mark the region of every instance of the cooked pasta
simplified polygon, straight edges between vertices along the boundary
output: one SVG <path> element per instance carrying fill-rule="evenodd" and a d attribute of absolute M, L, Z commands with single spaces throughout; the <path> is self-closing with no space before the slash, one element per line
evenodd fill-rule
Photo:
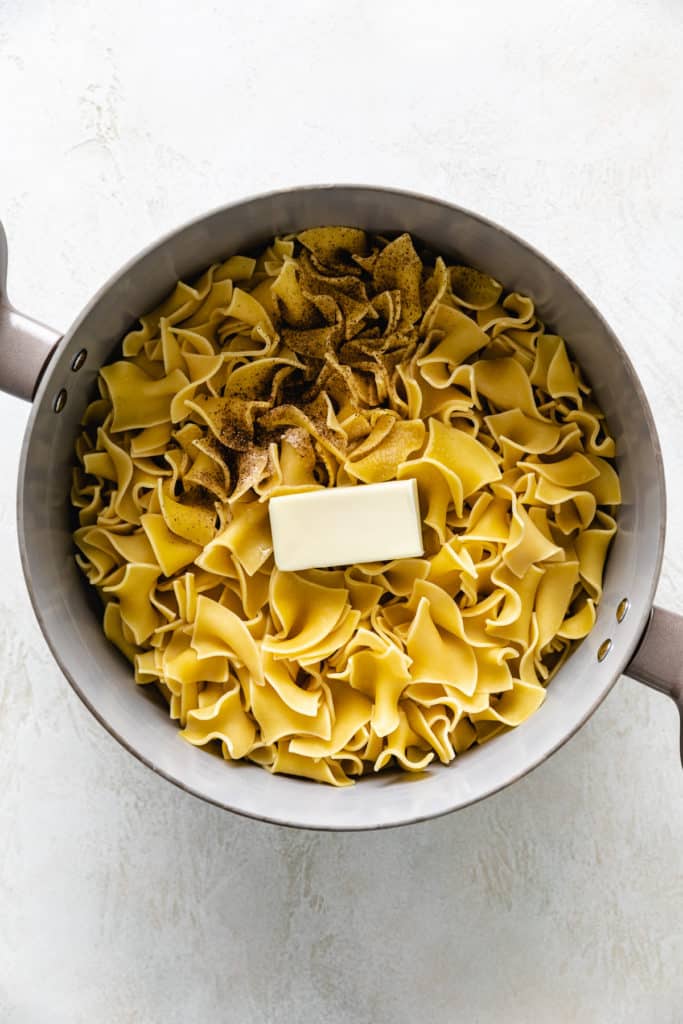
<path fill-rule="evenodd" d="M 614 441 L 566 344 L 537 318 L 531 298 L 510 292 L 478 270 L 417 251 L 408 233 L 390 240 L 354 228 L 323 227 L 276 239 L 255 258 L 237 255 L 210 267 L 193 285 L 182 283 L 123 340 L 122 357 L 101 369 L 98 396 L 84 413 L 71 495 L 80 522 L 74 534 L 78 564 L 104 601 L 104 632 L 133 664 L 137 683 L 157 686 L 187 741 L 198 746 L 218 743 L 226 760 L 248 759 L 265 768 L 340 786 L 389 765 L 420 772 L 436 758 L 442 763 L 528 718 L 543 702 L 548 680 L 594 623 L 621 488 L 613 465 Z M 274 495 L 411 478 L 417 481 L 424 527 L 424 557 L 284 573 L 274 566 L 267 504 Z"/>

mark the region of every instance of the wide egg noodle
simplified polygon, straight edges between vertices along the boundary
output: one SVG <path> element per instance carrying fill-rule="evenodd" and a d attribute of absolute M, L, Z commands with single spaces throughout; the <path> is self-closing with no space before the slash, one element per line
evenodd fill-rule
<path fill-rule="evenodd" d="M 97 394 L 84 413 L 71 486 L 77 564 L 104 601 L 103 632 L 133 664 L 137 684 L 157 687 L 188 743 L 216 747 L 227 761 L 248 759 L 260 767 L 340 787 L 390 766 L 421 773 L 521 723 L 542 704 L 551 677 L 594 624 L 620 497 L 613 439 L 565 340 L 545 328 L 528 297 L 511 292 L 479 270 L 420 253 L 408 233 L 385 239 L 352 227 L 331 226 L 272 240 L 258 255 L 234 255 L 174 291 L 123 339 L 121 356 L 100 370 Z M 426 547 L 423 557 L 293 573 L 280 572 L 274 565 L 267 504 L 272 496 L 392 480 L 417 481 Z"/>

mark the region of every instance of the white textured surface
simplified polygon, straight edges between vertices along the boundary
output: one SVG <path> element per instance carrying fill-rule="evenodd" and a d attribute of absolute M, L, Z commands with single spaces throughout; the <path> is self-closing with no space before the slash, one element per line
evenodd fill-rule
<path fill-rule="evenodd" d="M 178 791 L 135 762 L 90 718 L 53 665 L 32 616 L 20 573 L 13 518 L 18 451 L 27 409 L 0 396 L 0 1020 L 5 1024 L 179 1024 L 186 1021 L 321 1024 L 404 1022 L 679 1024 L 683 1014 L 683 786 L 672 705 L 625 679 L 577 738 L 531 776 L 481 805 L 433 823 L 382 834 L 340 835 L 295 833 L 231 817 Z M 669 484 L 670 528 L 659 600 L 683 608 L 681 381 L 683 86 L 683 8 L 678 0 L 490 1 L 298 3 L 131 2 L 0 0 L 0 210 L 11 240 L 10 290 L 17 306 L 64 327 L 116 266 L 158 234 L 215 205 L 261 189 L 314 181 L 345 180 L 398 185 L 444 196 L 502 222 L 538 246 L 578 280 L 616 328 L 643 378 L 660 429 Z"/>

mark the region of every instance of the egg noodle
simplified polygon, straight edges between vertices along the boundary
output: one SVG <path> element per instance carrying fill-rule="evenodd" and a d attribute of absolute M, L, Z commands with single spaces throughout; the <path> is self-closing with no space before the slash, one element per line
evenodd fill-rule
<path fill-rule="evenodd" d="M 322 227 L 274 240 L 256 259 L 238 255 L 211 267 L 192 285 L 182 283 L 123 340 L 122 358 L 101 368 L 98 397 L 84 412 L 71 497 L 80 523 L 74 534 L 79 565 L 104 602 L 104 633 L 134 665 L 136 682 L 157 686 L 188 742 L 201 746 L 217 741 L 226 760 L 248 759 L 267 769 L 339 785 L 389 765 L 420 771 L 436 757 L 443 762 L 529 717 L 542 703 L 549 678 L 594 623 L 621 488 L 611 461 L 616 446 L 562 337 L 547 332 L 529 300 L 478 271 L 417 250 L 407 233 L 389 241 L 349 227 Z M 293 573 L 277 571 L 273 561 L 267 502 L 274 495 L 411 478 L 418 483 L 425 545 L 424 557 Z"/>

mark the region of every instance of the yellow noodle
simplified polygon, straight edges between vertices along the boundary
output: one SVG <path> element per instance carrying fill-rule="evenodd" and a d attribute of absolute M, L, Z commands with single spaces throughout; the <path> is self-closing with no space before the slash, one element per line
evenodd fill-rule
<path fill-rule="evenodd" d="M 256 259 L 237 255 L 209 268 L 194 284 L 182 283 L 123 340 L 122 357 L 101 369 L 97 395 L 84 413 L 70 498 L 78 517 L 76 561 L 104 600 L 104 633 L 134 665 L 136 683 L 157 685 L 187 741 L 199 747 L 215 743 L 226 758 L 338 786 L 390 765 L 419 773 L 436 758 L 446 765 L 465 750 L 523 722 L 543 701 L 548 680 L 594 623 L 620 495 L 613 440 L 564 339 L 546 330 L 528 297 L 512 293 L 479 270 L 419 254 L 407 233 L 388 241 L 352 227 L 320 227 L 271 242 Z M 332 486 L 354 486 L 395 479 L 416 479 L 424 528 L 424 557 L 287 574 L 274 567 L 268 513 L 270 496 Z"/>

